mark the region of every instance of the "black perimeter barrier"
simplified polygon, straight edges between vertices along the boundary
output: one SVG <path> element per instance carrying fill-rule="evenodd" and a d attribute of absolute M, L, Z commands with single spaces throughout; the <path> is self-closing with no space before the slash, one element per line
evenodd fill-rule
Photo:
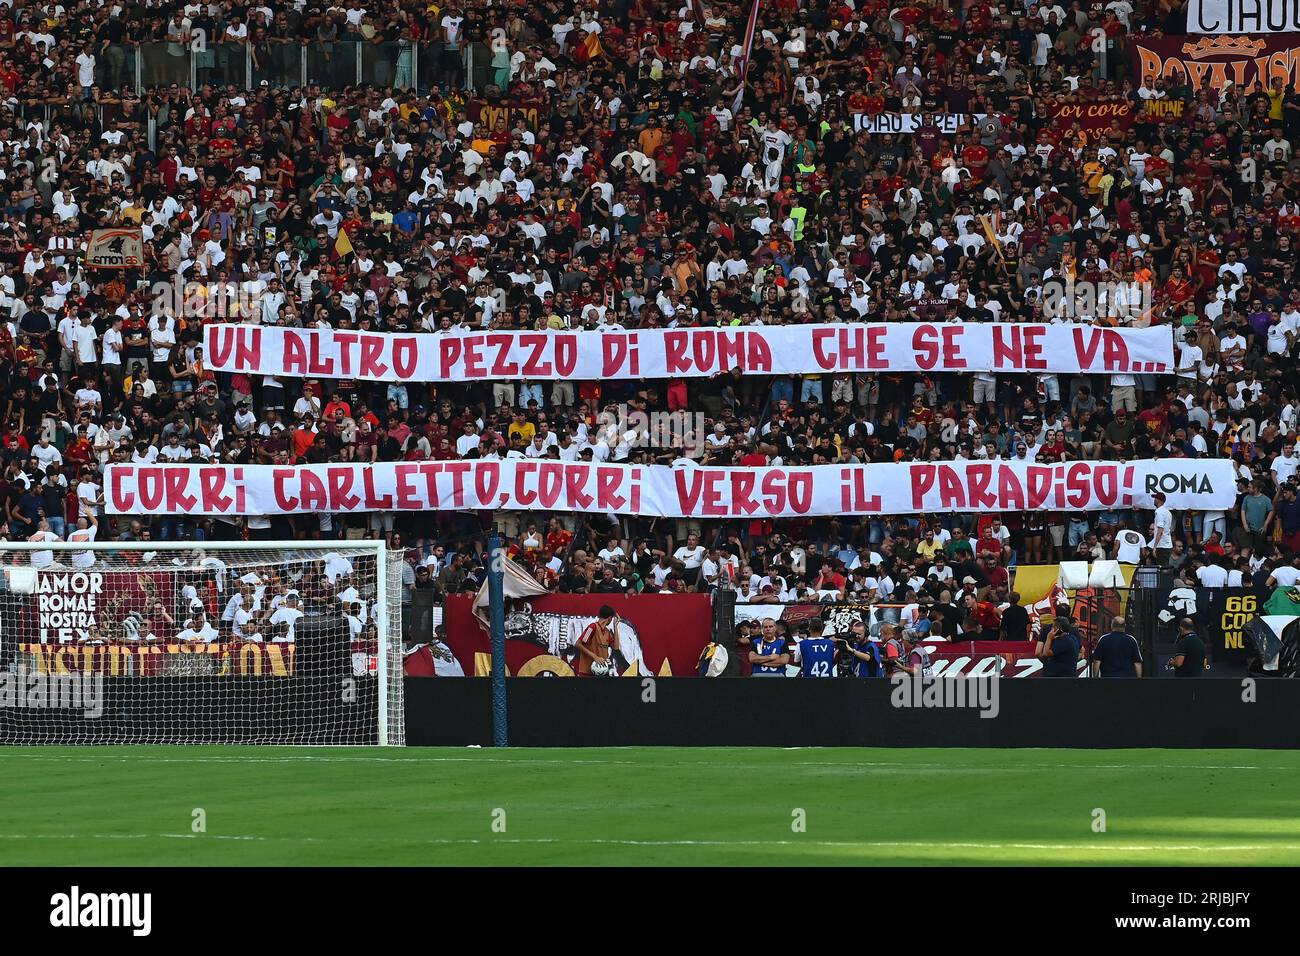
<path fill-rule="evenodd" d="M 1034 679 L 997 681 L 997 716 L 982 717 L 977 706 L 934 708 L 895 705 L 901 692 L 885 679 L 771 680 L 745 679 L 565 679 L 511 678 L 508 682 L 511 746 L 539 747 L 626 746 L 779 746 L 1087 748 L 1300 748 L 1300 681 L 1222 679 L 1154 680 Z M 490 681 L 483 679 L 407 679 L 405 683 L 407 745 L 459 746 L 492 744 Z"/>

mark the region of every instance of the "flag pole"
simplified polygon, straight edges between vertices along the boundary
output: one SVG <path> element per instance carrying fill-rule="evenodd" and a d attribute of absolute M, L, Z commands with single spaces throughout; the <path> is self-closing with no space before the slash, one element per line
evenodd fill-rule
<path fill-rule="evenodd" d="M 741 61 L 738 66 L 738 71 L 740 84 L 733 103 L 732 112 L 738 115 L 743 105 L 744 94 L 760 7 L 760 0 L 753 0 L 748 17 L 742 48 Z"/>
<path fill-rule="evenodd" d="M 488 539 L 488 584 L 491 645 L 491 682 L 494 746 L 500 748 L 508 747 L 507 674 L 504 615 L 504 580 L 505 552 L 500 534 L 494 529 Z"/>

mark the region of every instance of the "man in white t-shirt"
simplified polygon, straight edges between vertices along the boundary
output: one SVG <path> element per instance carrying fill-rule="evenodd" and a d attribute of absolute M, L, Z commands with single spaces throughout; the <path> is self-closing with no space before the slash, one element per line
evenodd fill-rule
<path fill-rule="evenodd" d="M 38 466 L 43 473 L 51 466 L 61 464 L 63 460 L 62 455 L 58 448 L 51 443 L 49 435 L 43 434 L 36 445 L 31 451 L 32 457 L 36 459 Z"/>
<path fill-rule="evenodd" d="M 1173 519 L 1172 512 L 1166 505 L 1166 494 L 1157 491 L 1153 498 L 1156 505 L 1153 526 L 1153 536 L 1151 545 L 1156 557 L 1157 563 L 1163 566 L 1167 566 L 1169 558 L 1173 545 L 1172 533 L 1173 529 Z"/>
<path fill-rule="evenodd" d="M 1280 565 L 1273 570 L 1265 585 L 1270 588 L 1283 587 L 1290 587 L 1300 583 L 1300 554 L 1293 557 L 1290 565 Z"/>
<path fill-rule="evenodd" d="M 675 550 L 673 557 L 678 561 L 682 562 L 688 582 L 694 583 L 707 551 L 699 542 L 699 535 L 693 532 L 688 535 L 686 544 Z"/>
<path fill-rule="evenodd" d="M 1133 530 L 1123 530 L 1116 537 L 1116 560 L 1121 563 L 1135 565 L 1140 564 L 1142 551 L 1147 545 L 1147 541 L 1141 533 Z"/>
<path fill-rule="evenodd" d="M 181 630 L 176 636 L 176 640 L 184 642 L 201 642 L 210 643 L 218 640 L 219 632 L 208 620 L 206 612 L 201 605 L 195 609 L 193 616 L 185 621 Z"/>
<path fill-rule="evenodd" d="M 41 519 L 36 532 L 29 536 L 28 541 L 36 543 L 48 543 L 62 540 L 57 534 L 52 531 L 46 519 Z M 31 567 L 40 569 L 49 568 L 55 565 L 54 553 L 51 549 L 47 551 L 32 551 L 30 558 Z"/>
<path fill-rule="evenodd" d="M 93 480 L 93 473 L 90 469 L 86 469 L 77 485 L 76 491 L 80 509 L 82 514 L 91 515 L 97 515 L 100 504 L 100 485 Z"/>
<path fill-rule="evenodd" d="M 1274 458 L 1271 469 L 1275 483 L 1280 486 L 1296 473 L 1300 466 L 1300 458 L 1295 451 L 1295 443 L 1293 439 L 1287 439 L 1283 446 L 1283 452 Z"/>
<path fill-rule="evenodd" d="M 95 84 L 95 72 L 97 60 L 94 54 L 92 43 L 87 43 L 82 51 L 75 59 L 78 77 L 78 84 L 82 90 L 83 98 L 90 99 L 92 89 Z"/>
<path fill-rule="evenodd" d="M 76 528 L 67 535 L 68 542 L 87 543 L 95 541 L 98 528 L 97 516 L 92 514 L 80 516 L 77 520 Z M 91 550 L 71 552 L 71 563 L 73 567 L 81 569 L 93 567 L 96 563 L 95 552 Z"/>
<path fill-rule="evenodd" d="M 1228 581 L 1228 570 L 1212 560 L 1196 570 L 1196 577 L 1202 586 L 1215 588 L 1226 586 Z"/>
<path fill-rule="evenodd" d="M 296 638 L 296 624 L 305 615 L 300 606 L 300 599 L 297 591 L 288 591 L 285 596 L 284 603 L 273 612 L 269 620 L 270 626 L 269 630 L 274 635 L 272 639 L 274 643 L 293 643 Z"/>
<path fill-rule="evenodd" d="M 625 552 L 615 539 L 610 539 L 606 547 L 601 549 L 598 553 L 599 560 L 609 563 L 616 563 L 625 557 Z"/>

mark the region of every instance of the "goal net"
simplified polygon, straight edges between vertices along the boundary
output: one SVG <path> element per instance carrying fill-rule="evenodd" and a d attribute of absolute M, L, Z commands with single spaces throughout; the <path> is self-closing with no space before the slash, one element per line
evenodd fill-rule
<path fill-rule="evenodd" d="M 382 541 L 268 542 L 0 543 L 0 744 L 255 744 L 367 745 L 404 743 L 401 628 L 401 555 L 388 553 Z"/>

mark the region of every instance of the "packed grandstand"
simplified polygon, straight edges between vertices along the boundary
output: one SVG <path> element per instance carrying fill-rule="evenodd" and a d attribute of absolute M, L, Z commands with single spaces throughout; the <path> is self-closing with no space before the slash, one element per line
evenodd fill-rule
<path fill-rule="evenodd" d="M 0 173 L 8 193 L 0 226 L 2 533 L 7 541 L 386 539 L 407 554 L 406 600 L 442 601 L 483 585 L 486 532 L 499 526 L 515 562 L 550 593 L 608 595 L 734 591 L 738 604 L 878 603 L 901 608 L 934 639 L 1030 640 L 1038 631 L 1016 613 L 1018 568 L 1080 561 L 1149 569 L 1166 584 L 1264 589 L 1297 584 L 1300 543 L 1296 435 L 1300 294 L 1294 250 L 1300 207 L 1293 139 L 1300 127 L 1295 76 L 1269 71 L 1276 38 L 1194 36 L 1176 3 L 1061 3 L 691 2 L 307 2 L 288 5 L 21 3 L 0 7 Z M 716 507 L 659 507 L 660 480 L 687 502 L 709 502 L 711 468 L 765 469 L 785 502 L 799 498 L 792 469 L 911 465 L 912 508 L 878 504 L 873 481 L 834 477 L 827 507 L 735 506 L 741 485 L 729 476 Z M 278 469 L 273 507 L 244 507 L 214 483 L 152 507 L 145 491 L 116 503 L 108 472 L 201 465 Z M 636 340 L 651 377 L 625 354 L 615 375 L 581 361 L 571 375 L 475 361 L 470 341 L 513 332 L 601 351 Z M 387 375 L 367 346 L 356 363 L 292 359 L 297 329 L 338 345 L 389 334 L 443 359 L 442 375 Z M 567 492 L 559 508 L 513 487 L 520 507 L 492 510 L 481 489 L 500 475 L 555 474 Z M 279 482 L 296 467 L 410 465 L 386 495 L 362 472 L 329 471 L 320 493 Z M 574 491 L 576 466 L 628 466 L 633 498 Z M 455 498 L 403 506 L 403 474 L 456 477 Z M 255 326 L 281 344 L 242 368 L 220 331 Z M 815 327 L 895 327 L 837 342 L 843 355 L 886 355 L 878 364 L 834 361 Z M 709 344 L 708 329 L 727 334 L 692 366 L 661 343 L 676 332 Z M 999 364 L 967 364 L 960 348 L 988 323 Z M 1167 360 L 1115 362 L 1163 339 Z"/>

